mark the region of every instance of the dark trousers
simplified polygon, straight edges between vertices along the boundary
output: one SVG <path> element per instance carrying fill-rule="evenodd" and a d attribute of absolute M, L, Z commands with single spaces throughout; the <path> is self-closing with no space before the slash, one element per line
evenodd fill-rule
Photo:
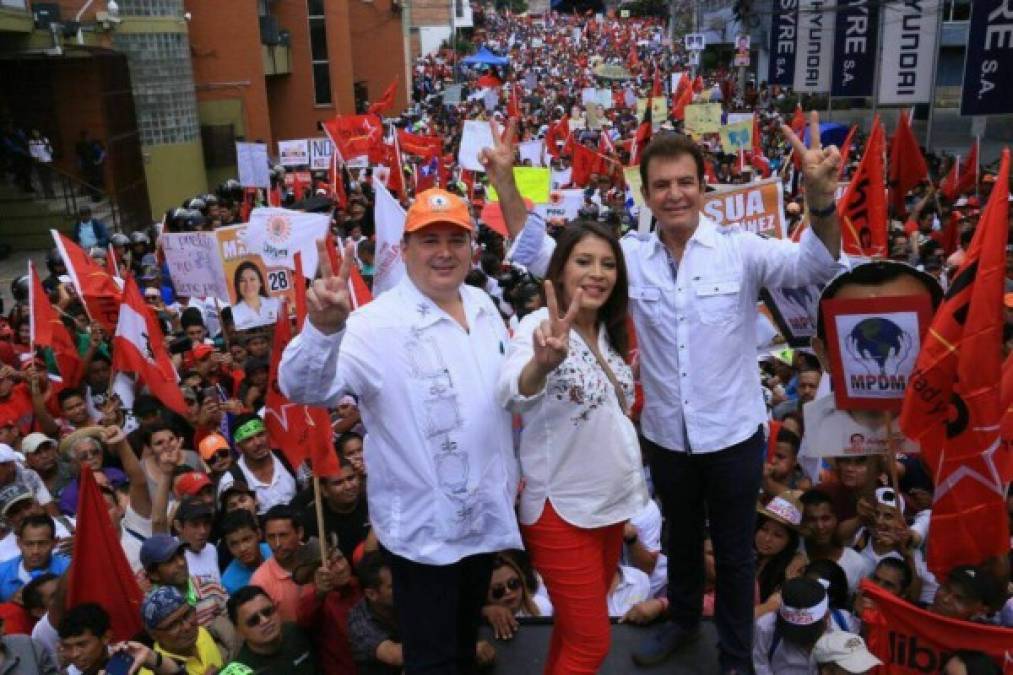
<path fill-rule="evenodd" d="M 492 571 L 493 554 L 480 554 L 467 557 L 453 564 L 440 566 L 417 563 L 391 554 L 391 570 L 395 605 L 397 610 L 404 657 L 404 672 L 408 675 L 426 674 L 463 675 L 476 672 L 475 653 L 481 609 L 485 602 Z"/>
<path fill-rule="evenodd" d="M 701 619 L 705 580 L 703 545 L 706 526 L 713 544 L 716 566 L 715 623 L 719 638 L 720 663 L 724 669 L 736 668 L 752 673 L 751 662 L 755 573 L 754 536 L 756 509 L 766 445 L 762 431 L 758 432 L 745 441 L 717 452 L 698 454 L 671 451 L 645 440 L 651 456 L 651 475 L 668 527 L 668 595 L 671 620 L 685 628 L 694 628 Z"/>

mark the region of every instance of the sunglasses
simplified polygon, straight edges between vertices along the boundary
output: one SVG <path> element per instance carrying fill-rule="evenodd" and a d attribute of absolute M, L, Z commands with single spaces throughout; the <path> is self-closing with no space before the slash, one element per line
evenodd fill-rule
<path fill-rule="evenodd" d="M 218 461 L 232 457 L 229 449 L 223 449 L 215 452 L 211 457 L 211 461 Z"/>
<path fill-rule="evenodd" d="M 253 628 L 259 625 L 264 621 L 269 619 L 275 615 L 276 609 L 274 605 L 269 605 L 248 617 L 244 622 L 247 627 Z"/>
<path fill-rule="evenodd" d="M 492 586 L 490 590 L 490 594 L 493 600 L 499 600 L 503 598 L 507 591 L 516 591 L 520 589 L 522 585 L 521 579 L 515 577 L 509 580 L 504 584 L 497 584 Z"/>

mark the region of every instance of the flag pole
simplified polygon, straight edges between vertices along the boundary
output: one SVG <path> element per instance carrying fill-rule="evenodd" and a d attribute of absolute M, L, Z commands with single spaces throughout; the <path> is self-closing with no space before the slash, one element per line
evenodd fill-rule
<path fill-rule="evenodd" d="M 315 511 L 315 515 L 317 522 L 317 528 L 321 559 L 322 563 L 326 566 L 327 562 L 327 551 L 326 532 L 323 514 L 321 490 L 320 487 L 320 478 L 315 471 L 312 477 L 313 484 Z"/>
<path fill-rule="evenodd" d="M 899 483 L 897 465 L 897 451 L 894 433 L 894 412 L 889 409 L 886 413 L 887 451 L 887 456 L 889 464 L 888 471 L 892 487 L 896 494 L 900 494 L 899 489 Z"/>
<path fill-rule="evenodd" d="M 927 124 L 925 147 L 927 152 L 931 152 L 932 131 L 935 114 L 937 75 L 942 29 L 943 10 L 944 2 L 939 2 L 937 8 L 937 23 L 932 62 L 932 69 L 930 81 L 930 97 Z"/>

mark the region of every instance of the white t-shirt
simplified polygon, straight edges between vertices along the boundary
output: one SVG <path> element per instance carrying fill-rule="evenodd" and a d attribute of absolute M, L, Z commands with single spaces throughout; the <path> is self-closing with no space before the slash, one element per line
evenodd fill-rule
<path fill-rule="evenodd" d="M 207 542 L 201 552 L 195 553 L 188 548 L 184 548 L 185 555 L 190 576 L 198 578 L 205 582 L 213 580 L 220 584 L 221 580 L 220 570 L 218 564 L 218 557 L 216 548 Z"/>
<path fill-rule="evenodd" d="M 651 597 L 651 584 L 648 575 L 639 569 L 619 564 L 618 571 L 620 578 L 618 584 L 608 595 L 607 600 L 608 611 L 610 617 L 622 617 L 635 605 L 646 600 Z"/>
<path fill-rule="evenodd" d="M 666 594 L 668 581 L 667 570 L 667 556 L 661 552 L 662 516 L 657 504 L 653 499 L 648 501 L 644 508 L 630 520 L 636 529 L 640 543 L 649 551 L 657 553 L 657 559 L 654 569 L 649 575 L 652 597 L 662 597 Z"/>
<path fill-rule="evenodd" d="M 126 558 L 136 576 L 144 569 L 140 560 L 140 552 L 143 541 L 153 535 L 151 518 L 142 518 L 129 504 L 120 525 L 120 541 Z"/>
<path fill-rule="evenodd" d="M 5 562 L 22 554 L 17 545 L 15 532 L 11 531 L 0 540 L 0 562 Z M 57 540 L 65 539 L 72 536 L 72 532 L 66 528 L 60 519 L 54 518 L 55 528 L 55 535 Z M 74 518 L 66 517 L 69 522 L 74 526 Z"/>
<path fill-rule="evenodd" d="M 858 585 L 861 579 L 868 577 L 874 569 L 875 564 L 850 547 L 844 547 L 841 557 L 837 560 L 837 564 L 843 569 L 847 578 L 849 593 L 853 595 L 857 590 Z"/>

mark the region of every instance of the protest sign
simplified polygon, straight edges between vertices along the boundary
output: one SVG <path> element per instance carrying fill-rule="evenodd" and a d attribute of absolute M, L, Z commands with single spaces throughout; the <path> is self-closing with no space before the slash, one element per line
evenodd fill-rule
<path fill-rule="evenodd" d="M 325 238 L 330 221 L 329 215 L 321 213 L 310 213 L 280 208 L 254 208 L 250 215 L 250 222 L 240 237 L 249 253 L 260 256 L 267 267 L 283 267 L 294 269 L 294 253 L 301 251 L 305 274 L 314 275 L 317 268 L 318 256 L 315 241 Z"/>
<path fill-rule="evenodd" d="M 278 146 L 279 160 L 282 165 L 288 167 L 304 166 L 310 163 L 309 139 L 278 141 Z"/>
<path fill-rule="evenodd" d="M 685 129 L 687 134 L 696 138 L 708 133 L 718 133 L 721 126 L 721 105 L 717 103 L 703 103 L 701 104 L 690 104 L 685 107 Z"/>
<path fill-rule="evenodd" d="M 566 169 L 556 170 L 551 168 L 551 189 L 555 190 L 563 188 L 571 182 L 572 178 L 572 167 L 567 167 Z"/>
<path fill-rule="evenodd" d="M 250 143 L 236 142 L 237 165 L 240 184 L 244 187 L 270 189 L 270 177 L 269 164 L 266 143 Z"/>
<path fill-rule="evenodd" d="M 181 296 L 201 298 L 215 298 L 228 303 L 230 297 L 218 248 L 217 238 L 213 232 L 188 232 L 186 233 L 163 233 L 159 240 L 176 293 Z"/>
<path fill-rule="evenodd" d="M 931 321 L 932 309 L 929 295 L 823 300 L 822 306 L 836 407 L 846 410 L 890 410 L 899 412 L 908 380 L 921 347 L 921 340 Z"/>
<path fill-rule="evenodd" d="M 888 436 L 888 428 L 892 427 L 893 447 L 896 451 L 908 454 L 919 453 L 919 447 L 917 443 L 906 438 L 896 425 L 887 425 L 887 415 L 881 412 L 865 411 L 850 411 L 837 408 L 833 393 L 804 404 L 803 415 L 806 434 L 806 446 L 805 455 L 809 457 L 829 457 L 860 456 L 874 454 L 886 454 L 891 446 Z"/>
<path fill-rule="evenodd" d="M 668 102 L 667 98 L 662 96 L 651 98 L 652 122 L 652 127 L 656 129 L 668 118 Z M 637 98 L 636 111 L 638 119 L 643 120 L 647 105 L 648 98 Z"/>
<path fill-rule="evenodd" d="M 816 333 L 817 314 L 820 294 L 822 289 L 821 285 L 811 285 L 795 288 L 766 288 L 761 290 L 760 296 L 770 313 L 779 330 L 789 345 L 793 347 L 808 347 Z"/>
<path fill-rule="evenodd" d="M 536 204 L 548 203 L 550 196 L 550 188 L 551 172 L 550 168 L 532 167 L 513 167 L 513 174 L 520 196 L 529 199 Z M 499 202 L 498 195 L 493 187 L 490 185 L 486 187 L 487 201 Z"/>
<path fill-rule="evenodd" d="M 457 105 L 461 102 L 462 94 L 462 85 L 456 84 L 454 85 L 448 85 L 444 90 L 442 94 L 442 98 L 444 106 L 453 106 Z"/>
<path fill-rule="evenodd" d="M 632 167 L 624 167 L 623 172 L 624 178 L 635 204 L 642 207 L 645 203 L 641 188 L 642 184 L 639 166 Z"/>
<path fill-rule="evenodd" d="M 217 240 L 217 251 L 223 270 L 226 286 L 228 303 L 232 306 L 233 321 L 237 329 L 241 330 L 274 323 L 281 306 L 281 297 L 287 298 L 289 307 L 294 307 L 293 272 L 286 267 L 268 267 L 259 255 L 250 252 L 241 238 L 245 233 L 247 223 L 215 229 L 214 234 Z M 315 265 L 305 267 L 306 273 L 315 273 Z"/>
<path fill-rule="evenodd" d="M 736 154 L 741 150 L 751 150 L 752 146 L 752 119 L 748 121 L 742 121 L 720 127 L 719 131 L 723 153 Z"/>
<path fill-rule="evenodd" d="M 724 226 L 737 225 L 743 230 L 776 238 L 786 238 L 786 224 L 784 220 L 782 184 L 777 177 L 742 185 L 720 185 L 716 191 L 703 194 L 703 211 L 720 225 Z"/>
<path fill-rule="evenodd" d="M 458 156 L 459 163 L 463 169 L 479 172 L 484 172 L 484 168 L 478 158 L 480 150 L 493 147 L 493 140 L 490 126 L 487 121 L 467 120 L 464 125 Z"/>
<path fill-rule="evenodd" d="M 744 122 L 748 122 L 752 125 L 753 113 L 727 113 L 725 121 L 726 125 L 732 125 Z"/>
<path fill-rule="evenodd" d="M 333 144 L 329 138 L 318 138 L 308 139 L 310 156 L 309 162 L 311 170 L 329 170 L 333 159 L 334 148 Z"/>
<path fill-rule="evenodd" d="M 533 166 L 543 166 L 544 140 L 538 138 L 537 140 L 518 142 L 518 150 L 521 161 L 530 160 Z"/>
<path fill-rule="evenodd" d="M 550 193 L 548 202 L 543 204 L 535 204 L 535 211 L 546 220 L 560 220 L 567 221 L 576 218 L 584 199 L 584 191 L 580 189 L 566 189 L 562 190 L 554 190 Z"/>

